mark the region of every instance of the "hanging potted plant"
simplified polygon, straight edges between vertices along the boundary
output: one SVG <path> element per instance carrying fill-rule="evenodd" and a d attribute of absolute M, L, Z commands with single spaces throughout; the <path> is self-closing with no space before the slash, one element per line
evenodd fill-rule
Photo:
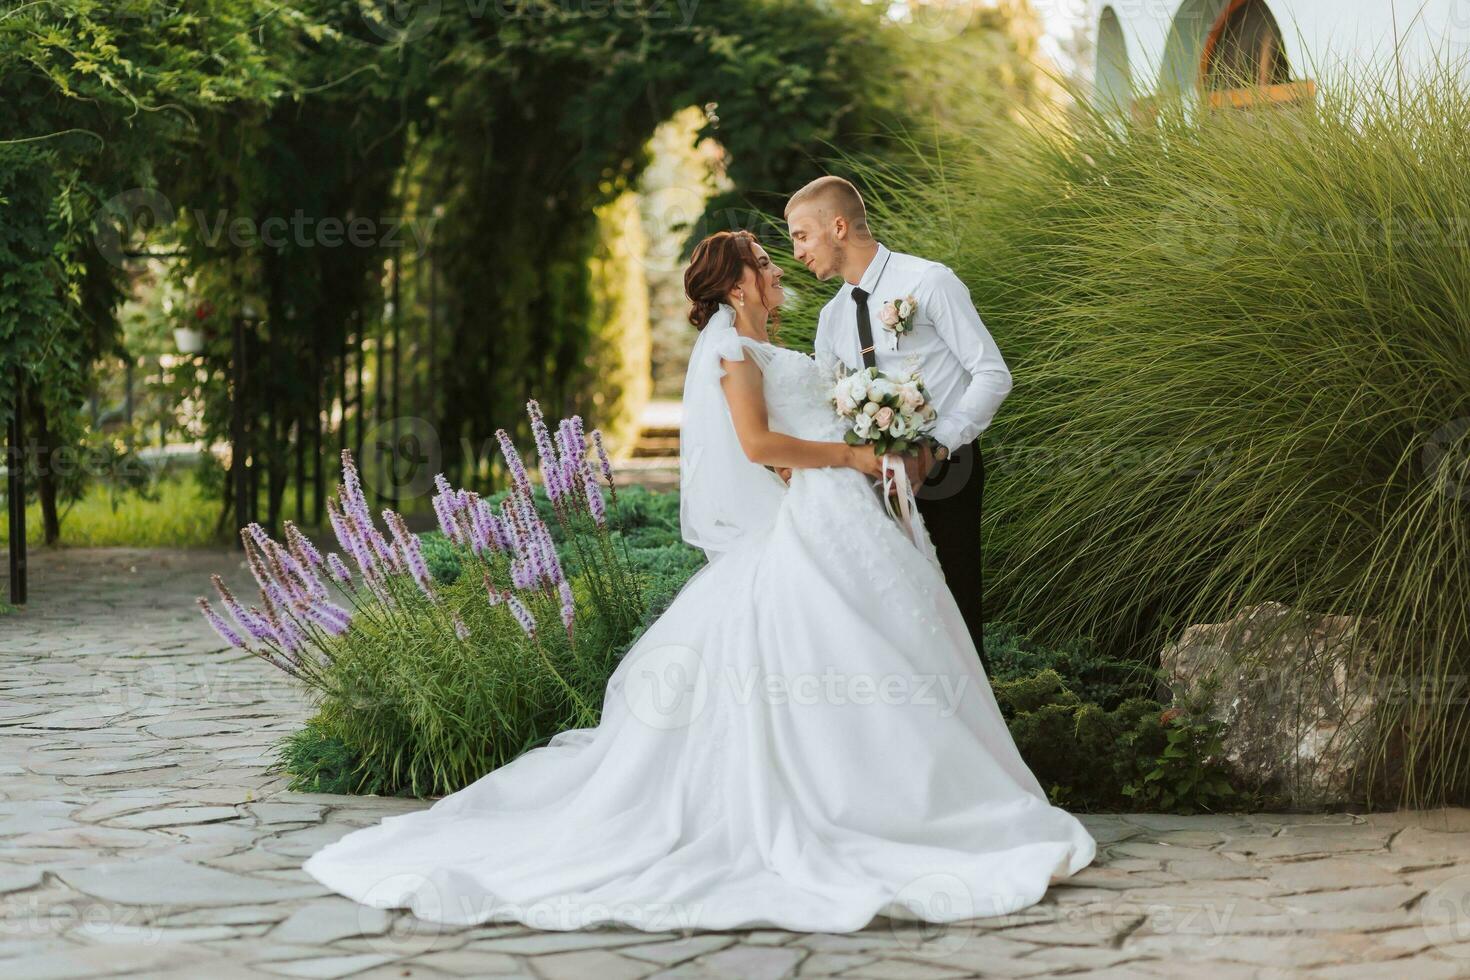
<path fill-rule="evenodd" d="M 173 331 L 175 342 L 180 354 L 193 355 L 203 352 L 205 337 L 202 324 L 214 313 L 214 306 L 205 299 L 194 309 L 191 319 L 186 321 L 184 325 L 175 327 Z"/>

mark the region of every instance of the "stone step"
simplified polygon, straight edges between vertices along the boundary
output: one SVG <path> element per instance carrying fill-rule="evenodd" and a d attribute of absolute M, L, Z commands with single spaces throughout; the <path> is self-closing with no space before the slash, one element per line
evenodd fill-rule
<path fill-rule="evenodd" d="M 676 457 L 679 453 L 679 438 L 672 438 L 660 437 L 652 438 L 644 436 L 635 443 L 632 453 L 633 457 L 662 457 L 669 456 Z"/>

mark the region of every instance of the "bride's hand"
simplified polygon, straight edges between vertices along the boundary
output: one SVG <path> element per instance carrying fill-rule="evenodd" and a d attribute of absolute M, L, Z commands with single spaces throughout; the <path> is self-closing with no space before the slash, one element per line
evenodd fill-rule
<path fill-rule="evenodd" d="M 872 447 L 867 445 L 848 446 L 849 466 L 869 476 L 876 477 L 882 477 L 882 457 L 873 452 Z"/>

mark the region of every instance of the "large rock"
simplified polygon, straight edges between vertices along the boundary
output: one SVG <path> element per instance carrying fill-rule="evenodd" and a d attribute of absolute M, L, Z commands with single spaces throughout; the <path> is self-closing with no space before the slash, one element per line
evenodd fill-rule
<path fill-rule="evenodd" d="M 1378 631 L 1372 620 L 1341 616 L 1307 614 L 1276 602 L 1248 607 L 1226 622 L 1191 626 L 1161 653 L 1161 665 L 1174 704 L 1203 707 L 1208 715 L 1225 723 L 1224 746 L 1228 762 L 1242 782 L 1282 796 L 1288 806 L 1307 808 L 1363 801 L 1373 775 L 1374 797 L 1398 792 L 1401 766 L 1394 752 L 1370 774 L 1369 759 L 1388 735 L 1381 728 L 1386 691 L 1375 682 L 1371 664 Z"/>

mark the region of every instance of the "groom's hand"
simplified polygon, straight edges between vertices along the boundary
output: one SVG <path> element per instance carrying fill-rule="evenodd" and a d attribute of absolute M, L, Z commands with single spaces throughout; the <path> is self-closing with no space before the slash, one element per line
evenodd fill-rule
<path fill-rule="evenodd" d="M 921 442 L 917 455 L 913 456 L 914 464 L 909 471 L 910 481 L 916 488 L 924 483 L 935 466 L 935 459 L 931 445 L 927 442 Z"/>

